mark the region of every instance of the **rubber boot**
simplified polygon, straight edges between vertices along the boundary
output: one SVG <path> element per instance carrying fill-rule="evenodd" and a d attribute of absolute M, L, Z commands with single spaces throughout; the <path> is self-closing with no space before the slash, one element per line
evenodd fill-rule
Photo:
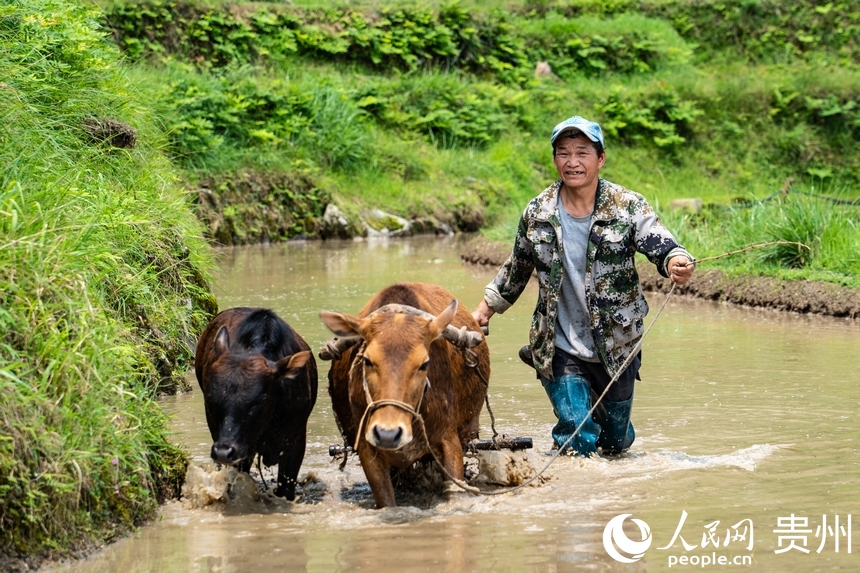
<path fill-rule="evenodd" d="M 596 442 L 601 428 L 592 420 L 589 411 L 591 407 L 591 392 L 590 385 L 585 378 L 575 374 L 568 374 L 551 381 L 540 378 L 554 409 L 558 422 L 552 430 L 552 434 L 555 444 L 559 448 L 564 448 L 561 453 L 568 453 L 586 456 L 597 452 Z M 570 439 L 576 429 L 582 422 L 582 427 L 574 437 Z"/>
<path fill-rule="evenodd" d="M 600 432 L 596 445 L 601 448 L 603 454 L 610 455 L 617 455 L 628 449 L 632 444 L 635 438 L 635 433 L 630 417 L 633 399 L 632 395 L 628 400 L 616 402 L 603 400 L 594 411 L 595 422 L 600 426 Z"/>

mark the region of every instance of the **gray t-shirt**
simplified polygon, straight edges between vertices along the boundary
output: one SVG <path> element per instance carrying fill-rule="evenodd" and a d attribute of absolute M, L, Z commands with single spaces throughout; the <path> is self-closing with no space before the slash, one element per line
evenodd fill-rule
<path fill-rule="evenodd" d="M 573 217 L 560 204 L 558 210 L 562 231 L 563 249 L 562 247 L 564 275 L 559 295 L 559 304 L 556 328 L 556 347 L 585 361 L 592 362 L 600 362 L 592 336 L 584 285 L 587 242 L 591 219 L 591 215 L 583 217 Z"/>

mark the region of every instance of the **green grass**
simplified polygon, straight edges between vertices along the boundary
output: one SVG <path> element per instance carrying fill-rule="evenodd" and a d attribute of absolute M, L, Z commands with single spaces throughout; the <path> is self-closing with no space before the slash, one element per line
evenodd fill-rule
<path fill-rule="evenodd" d="M 215 307 L 204 272 L 210 263 L 199 225 L 190 212 L 190 199 L 177 184 L 176 171 L 158 150 L 162 136 L 151 127 L 150 113 L 133 99 L 114 50 L 103 38 L 90 7 L 58 0 L 49 2 L 24 1 L 4 7 L 0 33 L 0 66 L 4 71 L 0 101 L 0 407 L 0 554 L 62 553 L 86 541 L 108 539 L 151 516 L 158 500 L 172 493 L 182 475 L 186 456 L 167 441 L 164 415 L 153 399 L 159 390 L 174 391 L 181 386 L 192 357 L 189 347 Z M 126 123 L 137 130 L 137 147 L 121 150 L 93 140 L 85 125 L 90 117 L 107 117 Z"/>

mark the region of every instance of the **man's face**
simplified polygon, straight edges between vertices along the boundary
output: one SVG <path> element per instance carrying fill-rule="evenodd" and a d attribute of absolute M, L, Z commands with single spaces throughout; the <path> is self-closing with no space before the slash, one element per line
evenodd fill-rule
<path fill-rule="evenodd" d="M 596 188 L 598 174 L 605 161 L 605 152 L 598 155 L 594 145 L 586 136 L 580 133 L 569 136 L 565 135 L 561 138 L 556 148 L 554 159 L 554 164 L 564 185 L 574 191 Z"/>

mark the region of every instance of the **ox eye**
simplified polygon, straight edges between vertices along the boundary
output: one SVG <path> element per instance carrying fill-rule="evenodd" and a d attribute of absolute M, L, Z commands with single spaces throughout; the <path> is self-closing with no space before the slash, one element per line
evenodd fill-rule
<path fill-rule="evenodd" d="M 362 358 L 364 366 L 369 367 L 373 367 L 373 365 L 372 361 L 365 356 L 362 357 Z"/>
<path fill-rule="evenodd" d="M 430 360 L 426 361 L 418 368 L 418 370 L 423 372 L 428 370 L 429 366 L 429 361 Z"/>

